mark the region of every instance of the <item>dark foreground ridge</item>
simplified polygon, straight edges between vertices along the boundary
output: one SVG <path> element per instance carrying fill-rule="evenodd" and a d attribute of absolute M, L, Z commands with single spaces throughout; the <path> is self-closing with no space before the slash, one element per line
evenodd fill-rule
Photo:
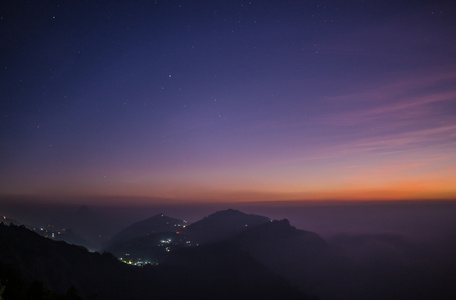
<path fill-rule="evenodd" d="M 306 295 L 256 261 L 247 253 L 235 247 L 213 246 L 185 248 L 170 255 L 167 261 L 157 266 L 145 266 L 141 268 L 119 262 L 113 255 L 106 253 L 102 254 L 89 252 L 85 248 L 47 239 L 21 226 L 0 224 L 0 277 L 4 300 L 38 299 L 28 292 L 32 287 L 50 295 L 50 290 L 61 295 L 68 295 L 78 299 L 78 294 L 84 299 L 257 299 L 310 299 Z"/>
<path fill-rule="evenodd" d="M 397 235 L 379 234 L 348 236 L 340 235 L 329 243 L 315 233 L 295 228 L 288 220 L 275 220 L 230 209 L 214 213 L 192 224 L 160 214 L 127 227 L 118 233 L 113 240 L 118 240 L 106 249 L 109 253 L 88 252 L 86 248 L 56 241 L 16 225 L 0 225 L 0 293 L 4 287 L 3 300 L 26 299 L 55 299 L 48 295 L 75 297 L 79 295 L 84 299 L 170 299 L 312 299 L 311 294 L 326 300 L 349 300 L 456 299 L 456 264 L 454 239 L 443 240 L 437 245 L 416 242 Z M 47 296 L 39 298 L 29 298 L 38 291 Z"/>

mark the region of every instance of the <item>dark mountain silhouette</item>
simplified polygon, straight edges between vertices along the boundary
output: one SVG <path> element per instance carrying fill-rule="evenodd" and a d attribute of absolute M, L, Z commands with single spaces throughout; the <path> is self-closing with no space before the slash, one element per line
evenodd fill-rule
<path fill-rule="evenodd" d="M 93 245 L 93 250 L 98 250 L 106 239 L 106 238 L 112 234 L 115 227 L 116 222 L 109 217 L 102 214 L 84 205 L 75 210 L 68 212 L 64 212 L 50 219 L 46 224 L 51 224 L 58 228 L 71 228 L 74 234 L 77 234 L 85 240 L 87 240 L 87 244 Z"/>
<path fill-rule="evenodd" d="M 23 227 L 0 225 L 0 270 L 11 268 L 19 273 L 23 281 L 28 285 L 37 280 L 46 288 L 57 292 L 75 295 L 75 291 L 85 298 L 90 297 L 101 300 L 106 299 L 274 299 L 309 299 L 306 295 L 298 290 L 254 260 L 246 253 L 234 248 L 201 247 L 181 248 L 170 255 L 167 262 L 154 267 L 148 266 L 141 268 L 122 263 L 110 254 L 90 253 L 84 248 L 45 238 Z M 18 299 L 34 299 L 19 297 L 17 286 L 5 280 L 7 273 L 2 271 L 0 279 L 10 298 L 5 300 Z"/>
<path fill-rule="evenodd" d="M 32 226 L 7 217 L 6 216 L 2 216 L 1 222 L 7 225 L 11 224 L 18 225 L 22 225 L 31 230 L 45 237 L 53 239 L 57 241 L 64 241 L 70 244 L 77 245 L 85 247 L 89 249 L 94 249 L 96 245 L 94 245 L 81 236 L 75 233 L 72 229 L 66 228 L 57 229 L 54 225 L 49 224 L 45 226 L 39 227 L 41 226 Z"/>
<path fill-rule="evenodd" d="M 12 219 L 6 216 L 0 216 L 0 222 L 8 225 L 12 223 L 16 225 L 22 225 L 24 224 L 14 219 Z"/>
<path fill-rule="evenodd" d="M 208 216 L 199 221 L 198 221 L 187 226 L 183 232 L 187 236 L 189 240 L 202 244 L 206 244 L 224 240 L 233 236 L 251 227 L 266 223 L 272 221 L 268 218 L 263 216 L 245 214 L 237 210 L 229 209 L 227 210 L 219 211 Z"/>
<path fill-rule="evenodd" d="M 248 253 L 232 245 L 225 243 L 217 243 L 195 247 L 180 248 L 173 252 L 164 259 L 167 266 L 179 266 L 193 274 L 191 281 L 198 283 L 201 280 L 207 283 L 208 292 L 213 295 L 213 299 L 237 299 L 231 291 L 225 289 L 223 297 L 219 292 L 226 284 L 232 288 L 241 290 L 243 296 L 247 299 L 261 299 L 265 298 L 280 299 L 294 299 L 303 297 L 305 299 L 319 299 L 315 297 L 303 296 L 298 289 L 293 288 L 288 292 L 288 296 L 282 294 L 283 287 L 290 285 L 283 278 L 271 272 L 263 265 L 257 261 L 252 259 Z M 207 276 L 215 272 L 220 276 L 211 278 Z M 270 286 L 263 285 L 268 282 L 274 284 Z"/>
<path fill-rule="evenodd" d="M 271 252 L 279 251 L 281 252 L 294 250 L 299 247 L 299 252 L 303 255 L 314 255 L 319 253 L 328 247 L 327 243 L 318 235 L 315 233 L 298 229 L 290 225 L 289 220 L 286 219 L 282 220 L 275 220 L 259 225 L 251 227 L 236 235 L 231 241 L 233 243 L 250 252 Z"/>
<path fill-rule="evenodd" d="M 70 229 L 65 229 L 65 230 L 54 232 L 53 231 L 54 235 L 53 239 L 57 241 L 64 241 L 69 244 L 82 246 L 86 248 L 91 249 L 95 248 L 95 245 L 91 244 L 91 243 L 81 236 L 75 233 Z"/>
<path fill-rule="evenodd" d="M 214 213 L 203 219 L 187 226 L 178 234 L 174 232 L 165 232 L 150 234 L 136 238 L 127 239 L 129 232 L 145 234 L 145 232 L 149 232 L 146 227 L 157 228 L 165 220 L 168 225 L 173 223 L 172 219 L 160 214 L 145 221 L 139 222 L 122 231 L 122 239 L 126 240 L 115 244 L 105 249 L 118 257 L 136 262 L 140 259 L 160 263 L 175 259 L 175 253 L 190 253 L 195 250 L 177 250 L 186 246 L 205 245 L 215 245 L 222 244 L 219 249 L 227 248 L 234 249 L 248 255 L 263 264 L 276 273 L 291 279 L 296 284 L 300 284 L 301 288 L 311 288 L 317 284 L 311 273 L 318 271 L 318 261 L 326 259 L 331 247 L 320 237 L 314 233 L 297 229 L 291 226 L 288 220 L 273 221 L 266 217 L 246 214 L 236 210 L 229 209 Z M 162 241 L 171 241 L 166 243 Z"/>
<path fill-rule="evenodd" d="M 167 253 L 179 247 L 190 246 L 184 237 L 174 232 L 162 232 L 158 233 L 155 233 L 127 240 L 123 242 L 119 242 L 105 249 L 105 251 L 112 253 L 117 257 L 121 258 L 126 261 L 141 262 L 159 263 Z"/>
<path fill-rule="evenodd" d="M 62 241 L 55 241 L 41 236 L 23 227 L 0 225 L 0 261 L 1 263 L 10 265 L 22 274 L 22 279 L 26 282 L 32 282 L 39 279 L 47 287 L 58 292 L 63 292 L 67 290 L 72 286 L 85 295 L 109 291 L 110 287 L 99 279 L 103 277 L 109 282 L 109 274 L 127 274 L 131 273 L 131 267 L 127 265 L 118 262 L 114 256 L 105 254 L 93 253 L 88 252 L 85 248 L 78 246 L 70 245 Z"/>
<path fill-rule="evenodd" d="M 70 294 L 75 295 L 75 291 L 85 297 L 97 294 L 100 299 L 309 299 L 302 291 L 330 300 L 377 299 L 454 299 L 456 295 L 456 278 L 455 239 L 437 240 L 436 246 L 406 239 L 402 236 L 387 234 L 341 235 L 332 238 L 329 244 L 316 234 L 295 228 L 286 220 L 272 221 L 265 217 L 250 215 L 234 210 L 225 210 L 213 214 L 189 226 L 174 226 L 173 219 L 159 215 L 131 226 L 133 233 L 144 234 L 141 224 L 150 225 L 145 235 L 131 238 L 125 232 L 125 240 L 114 245 L 111 249 L 117 257 L 129 253 L 131 260 L 150 258 L 159 265 L 146 265 L 140 268 L 121 263 L 112 254 L 89 253 L 86 249 L 43 238 L 23 227 L 1 225 L 0 230 L 0 291 L 8 278 L 12 278 L 6 286 L 6 290 L 30 290 L 34 281 L 42 281 L 42 287 L 34 283 L 33 289 L 43 291 L 49 295 L 56 292 L 63 295 L 69 292 L 71 287 L 76 287 Z M 15 285 L 14 276 L 8 277 L 7 264 L 20 273 L 24 283 Z M 13 297 L 5 300 L 27 298 Z"/>
<path fill-rule="evenodd" d="M 140 258 L 144 261 L 160 262 L 167 253 L 180 247 L 196 246 L 199 243 L 206 244 L 223 240 L 245 230 L 250 226 L 254 226 L 270 222 L 269 218 L 253 215 L 248 215 L 236 210 L 229 209 L 217 212 L 193 224 L 187 226 L 186 222 L 182 220 L 171 218 L 162 214 L 159 214 L 150 218 L 136 223 L 122 230 L 111 239 L 105 249 L 118 257 L 129 260 L 136 261 Z"/>
<path fill-rule="evenodd" d="M 104 249 L 109 252 L 124 259 L 135 261 L 139 259 L 155 262 L 160 262 L 166 253 L 177 248 L 197 245 L 199 243 L 206 244 L 224 240 L 233 236 L 238 233 L 243 231 L 250 227 L 270 222 L 270 218 L 254 215 L 249 215 L 233 209 L 229 209 L 214 213 L 193 224 L 187 226 L 186 222 L 182 220 L 171 218 L 160 213 L 148 219 L 135 223 L 121 231 L 112 238 Z"/>
<path fill-rule="evenodd" d="M 10 266 L 0 263 L 0 299 L 29 300 L 43 299 L 48 300 L 82 300 L 74 286 L 69 288 L 66 293 L 59 293 L 46 288 L 41 281 L 37 280 L 30 283 L 24 282 L 19 272 Z"/>
<path fill-rule="evenodd" d="M 171 233 L 175 233 L 181 231 L 183 227 L 187 223 L 182 220 L 169 217 L 161 213 L 150 218 L 135 223 L 125 228 L 119 232 L 110 239 L 106 244 L 106 248 L 110 248 L 117 244 L 125 242 L 140 237 L 153 235 L 158 233 L 162 233 L 166 232 Z"/>
<path fill-rule="evenodd" d="M 227 242 L 245 251 L 254 258 L 276 273 L 290 280 L 302 288 L 311 291 L 319 283 L 317 275 L 322 262 L 332 257 L 332 248 L 318 235 L 314 233 L 298 229 L 290 225 L 289 221 L 285 219 L 280 221 L 276 220 L 249 228 L 233 237 L 233 238 Z"/>

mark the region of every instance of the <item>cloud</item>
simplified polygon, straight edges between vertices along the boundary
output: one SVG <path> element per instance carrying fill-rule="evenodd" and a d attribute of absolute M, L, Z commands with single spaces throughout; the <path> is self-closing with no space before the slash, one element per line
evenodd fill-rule
<path fill-rule="evenodd" d="M 442 75 L 436 71 L 437 73 L 433 75 L 426 74 L 421 76 L 413 75 L 400 75 L 394 81 L 366 88 L 355 93 L 344 94 L 330 97 L 325 97 L 325 101 L 334 105 L 339 104 L 340 108 L 335 112 L 330 112 L 321 118 L 322 123 L 342 125 L 364 124 L 373 123 L 379 120 L 396 120 L 413 119 L 417 122 L 423 121 L 415 119 L 424 116 L 432 116 L 439 107 L 431 106 L 436 104 L 440 105 L 451 102 L 456 101 L 456 73 L 442 71 Z"/>
<path fill-rule="evenodd" d="M 363 138 L 349 145 L 356 150 L 382 152 L 392 152 L 418 148 L 444 146 L 449 147 L 456 146 L 456 125 L 450 125 L 446 126 L 442 126 L 434 128 L 404 132 L 396 134 L 390 134 L 383 137 Z"/>

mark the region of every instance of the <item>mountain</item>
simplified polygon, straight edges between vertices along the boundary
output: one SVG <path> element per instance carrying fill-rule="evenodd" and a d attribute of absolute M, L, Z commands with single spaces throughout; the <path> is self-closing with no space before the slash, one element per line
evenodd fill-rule
<path fill-rule="evenodd" d="M 190 225 L 180 227 L 175 225 L 176 220 L 160 214 L 149 219 L 136 223 L 120 232 L 113 240 L 121 241 L 110 245 L 105 249 L 118 257 L 136 264 L 141 264 L 145 261 L 156 263 L 173 263 L 177 260 L 180 265 L 187 265 L 194 261 L 199 261 L 198 254 L 206 251 L 208 257 L 228 259 L 220 249 L 229 249 L 238 256 L 247 255 L 274 272 L 286 278 L 304 290 L 316 291 L 315 287 L 321 284 L 321 276 L 313 276 L 320 273 L 319 267 L 321 262 L 332 258 L 331 247 L 320 237 L 314 233 L 297 229 L 289 224 L 288 220 L 275 221 L 263 216 L 245 214 L 237 210 L 230 209 L 216 212 Z M 177 227 L 181 228 L 179 232 L 169 232 Z M 197 248 L 206 250 L 194 250 L 196 245 L 202 245 Z M 192 265 L 195 270 L 199 270 L 196 266 Z"/>
<path fill-rule="evenodd" d="M 12 223 L 18 225 L 23 225 L 22 223 L 16 220 L 10 218 L 6 216 L 0 216 L 0 223 L 2 223 L 8 225 Z"/>
<path fill-rule="evenodd" d="M 131 261 L 135 263 L 141 264 L 145 262 L 152 263 L 160 263 L 165 255 L 169 252 L 181 247 L 192 246 L 187 239 L 183 236 L 175 232 L 160 232 L 139 237 L 116 243 L 106 248 L 105 251 L 112 253 L 117 257 L 121 258 L 126 261 Z"/>
<path fill-rule="evenodd" d="M 107 242 L 106 248 L 109 248 L 117 244 L 141 237 L 165 232 L 174 233 L 181 231 L 185 225 L 186 221 L 169 217 L 161 213 L 150 218 L 135 223 L 125 228 L 119 232 L 112 238 Z"/>
<path fill-rule="evenodd" d="M 69 244 L 82 246 L 91 249 L 95 248 L 95 246 L 88 241 L 86 239 L 75 233 L 70 229 L 65 229 L 63 230 L 58 232 L 54 232 L 53 231 L 54 235 L 53 239 L 57 241 L 64 241 Z M 51 239 L 52 237 L 52 232 L 51 234 Z"/>
<path fill-rule="evenodd" d="M 197 245 L 208 246 L 222 245 L 220 249 L 228 248 L 245 253 L 267 267 L 274 272 L 291 280 L 303 288 L 312 288 L 318 282 L 310 275 L 318 271 L 318 261 L 326 259 L 331 247 L 320 237 L 314 233 L 297 229 L 289 224 L 289 220 L 275 221 L 263 216 L 245 214 L 237 210 L 229 209 L 214 213 L 188 226 L 182 226 L 178 233 L 166 231 L 178 227 L 173 224 L 176 220 L 160 214 L 149 219 L 136 223 L 120 232 L 115 238 L 123 241 L 115 243 L 104 249 L 124 260 L 139 264 L 148 261 L 156 263 L 165 263 L 176 259 L 176 253 L 187 253 L 195 250 L 181 249 Z M 163 229 L 163 231 L 153 230 L 155 228 Z"/>
<path fill-rule="evenodd" d="M 46 224 L 51 224 L 57 228 L 71 228 L 74 234 L 76 234 L 88 242 L 85 244 L 93 245 L 92 249 L 99 249 L 104 241 L 106 241 L 106 237 L 112 234 L 117 222 L 110 217 L 84 205 L 74 210 L 61 212 L 59 215 L 55 215 L 46 222 Z"/>
<path fill-rule="evenodd" d="M 11 266 L 21 274 L 21 278 L 26 282 L 41 281 L 45 287 L 58 292 L 63 293 L 73 286 L 84 296 L 101 293 L 110 295 L 112 290 L 114 295 L 123 292 L 109 286 L 113 283 L 110 274 L 125 274 L 125 278 L 121 278 L 128 281 L 128 277 L 132 272 L 130 266 L 118 262 L 116 258 L 109 254 L 90 253 L 83 247 L 71 245 L 61 241 L 56 241 L 41 236 L 21 226 L 9 225 L 0 225 L 0 263 Z M 5 294 L 9 288 L 6 282 Z M 105 277 L 106 283 L 100 279 Z"/>
<path fill-rule="evenodd" d="M 60 293 L 50 290 L 44 286 L 42 282 L 38 280 L 28 283 L 23 281 L 19 272 L 10 266 L 0 263 L 0 299 L 27 300 L 45 299 L 46 300 L 82 300 L 77 291 L 74 287 L 70 287 L 64 295 L 64 293 Z"/>
<path fill-rule="evenodd" d="M 296 288 L 291 286 L 285 279 L 273 273 L 266 267 L 254 259 L 246 252 L 234 246 L 224 243 L 213 244 L 194 247 L 181 248 L 172 252 L 165 259 L 164 263 L 168 266 L 179 266 L 186 270 L 192 274 L 191 279 L 185 279 L 185 281 L 193 285 L 202 280 L 206 283 L 205 289 L 213 299 L 240 299 L 235 295 L 240 289 L 243 299 L 317 299 L 319 298 L 309 296 Z M 214 273 L 218 275 L 215 277 L 209 277 Z M 223 286 L 228 285 L 228 290 Z"/>
<path fill-rule="evenodd" d="M 9 225 L 9 224 L 22 225 L 31 230 L 47 238 L 53 239 L 57 241 L 64 241 L 70 244 L 77 245 L 85 247 L 89 249 L 94 249 L 95 247 L 94 245 L 81 236 L 73 232 L 73 230 L 68 228 L 63 228 L 59 229 L 53 225 L 48 224 L 44 226 L 35 226 L 27 225 L 23 223 L 5 216 L 2 216 L 0 221 L 4 224 Z"/>
<path fill-rule="evenodd" d="M 296 256 L 300 256 L 301 260 L 307 260 L 311 257 L 318 255 L 330 246 L 319 236 L 315 233 L 298 229 L 290 225 L 289 220 L 285 219 L 280 221 L 276 220 L 253 227 L 252 227 L 238 234 L 229 241 L 231 243 L 246 251 L 262 261 L 277 260 L 277 253 L 281 254 L 280 260 L 282 265 L 286 260 L 294 261 Z"/>
<path fill-rule="evenodd" d="M 104 250 L 110 252 L 119 257 L 139 263 L 139 259 L 155 262 L 160 262 L 166 253 L 180 247 L 186 247 L 198 244 L 206 244 L 224 240 L 253 226 L 270 222 L 270 219 L 262 216 L 249 215 L 236 210 L 229 209 L 212 214 L 197 222 L 187 226 L 186 221 L 173 218 L 166 216 L 161 213 L 150 218 L 133 224 L 116 234 L 106 245 Z"/>
<path fill-rule="evenodd" d="M 290 285 L 287 281 L 275 275 L 244 252 L 238 249 L 218 246 L 183 248 L 179 249 L 169 256 L 168 262 L 154 267 L 148 266 L 141 268 L 122 263 L 110 254 L 91 253 L 84 248 L 45 238 L 21 226 L 12 225 L 8 226 L 1 224 L 0 229 L 0 272 L 1 288 L 5 287 L 4 299 L 35 299 L 36 295 L 21 297 L 21 291 L 9 280 L 11 273 L 3 270 L 13 269 L 29 285 L 35 282 L 56 292 L 74 295 L 76 290 L 82 297 L 101 300 L 108 299 L 166 299 L 171 300 L 180 299 L 310 299 L 306 295 Z"/>
<path fill-rule="evenodd" d="M 146 235 L 130 238 L 125 234 L 125 240 L 114 245 L 113 252 L 118 256 L 129 253 L 130 257 L 122 257 L 126 263 L 122 263 L 111 254 L 90 253 L 84 248 L 70 245 L 37 235 L 24 227 L 0 225 L 0 292 L 5 287 L 4 299 L 26 299 L 19 291 L 42 290 L 50 289 L 54 292 L 74 295 L 76 290 L 81 296 L 104 299 L 309 299 L 302 290 L 327 300 L 384 299 L 455 299 L 456 260 L 454 256 L 456 245 L 454 237 L 431 245 L 388 234 L 342 235 L 335 237 L 328 243 L 316 234 L 293 227 L 288 220 L 270 220 L 264 217 L 245 214 L 234 209 L 217 212 L 189 226 L 176 226 L 168 220 L 177 220 L 160 215 L 151 218 L 152 229 Z M 13 268 L 24 281 L 24 285 L 13 283 L 18 281 L 7 268 Z M 148 255 L 159 265 L 143 264 Z M 131 232 L 140 232 L 143 228 L 140 221 Z M 179 227 L 182 231 L 168 231 L 172 228 Z M 128 264 L 131 259 L 131 264 L 144 265 L 140 268 Z"/>
<path fill-rule="evenodd" d="M 224 240 L 233 236 L 249 228 L 272 221 L 267 217 L 250 214 L 246 214 L 237 210 L 229 209 L 227 210 L 219 211 L 208 216 L 199 221 L 186 226 L 183 232 L 188 238 L 190 240 L 202 244 L 206 244 Z"/>
<path fill-rule="evenodd" d="M 298 285 L 304 290 L 314 292 L 313 288 L 320 284 L 319 279 L 320 268 L 325 260 L 332 259 L 332 247 L 323 240 L 320 236 L 315 233 L 298 229 L 290 225 L 288 220 L 276 220 L 253 227 L 249 228 L 233 237 L 227 242 L 245 251 L 251 256 L 274 272 L 288 279 L 293 283 Z"/>

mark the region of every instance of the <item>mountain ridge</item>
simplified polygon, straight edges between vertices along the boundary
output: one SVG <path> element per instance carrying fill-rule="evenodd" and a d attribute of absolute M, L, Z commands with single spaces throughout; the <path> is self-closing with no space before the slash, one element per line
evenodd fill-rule
<path fill-rule="evenodd" d="M 151 217 L 134 223 L 126 227 L 117 233 L 105 244 L 105 248 L 110 247 L 118 243 L 124 242 L 129 239 L 137 238 L 139 237 L 156 233 L 167 232 L 175 232 L 180 230 L 186 223 L 186 221 L 174 218 L 167 216 L 162 213 L 160 213 Z"/>
<path fill-rule="evenodd" d="M 12 225 L 8 226 L 1 224 L 0 229 L 0 265 L 10 265 L 22 275 L 26 281 L 40 280 L 47 287 L 53 290 L 63 292 L 74 286 L 81 296 L 86 298 L 95 297 L 100 300 L 109 299 L 148 299 L 152 298 L 174 300 L 185 298 L 190 299 L 280 299 L 284 296 L 288 299 L 310 299 L 307 295 L 291 285 L 285 280 L 272 273 L 249 256 L 238 251 L 233 252 L 228 249 L 195 247 L 182 250 L 189 251 L 191 257 L 199 257 L 197 263 L 190 261 L 190 265 L 165 263 L 154 267 L 148 266 L 141 268 L 122 263 L 109 253 L 91 253 L 84 248 L 45 238 L 23 227 Z M 0 278 L 3 283 L 4 274 L 0 272 Z M 10 293 L 9 286 L 6 282 L 6 288 Z M 11 299 L 20 299 L 13 295 Z"/>
<path fill-rule="evenodd" d="M 233 236 L 249 227 L 260 225 L 271 221 L 269 218 L 253 214 L 246 214 L 238 210 L 230 209 L 222 210 L 209 215 L 198 221 L 186 226 L 183 232 L 188 235 L 190 240 L 195 240 L 199 243 L 204 244 L 216 242 Z"/>

